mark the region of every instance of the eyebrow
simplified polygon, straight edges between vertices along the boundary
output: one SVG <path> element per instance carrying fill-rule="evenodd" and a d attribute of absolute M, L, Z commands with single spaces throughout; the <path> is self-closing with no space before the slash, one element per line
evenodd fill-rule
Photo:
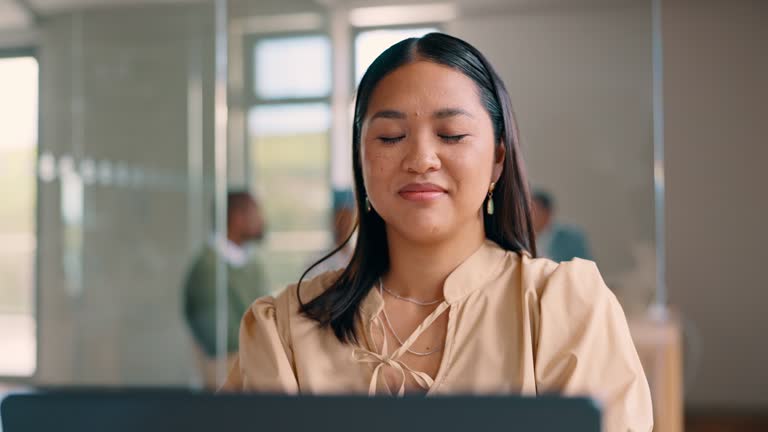
<path fill-rule="evenodd" d="M 459 108 L 447 108 L 436 111 L 432 116 L 437 119 L 442 119 L 456 116 L 463 115 L 470 117 L 473 117 L 469 112 L 463 109 Z"/>
<path fill-rule="evenodd" d="M 460 108 L 445 108 L 435 112 L 432 117 L 438 119 L 443 119 L 456 116 L 463 115 L 470 117 L 474 117 L 467 111 Z M 406 119 L 406 114 L 402 112 L 394 110 L 383 110 L 374 114 L 371 118 L 372 121 L 378 118 L 395 119 Z"/>
<path fill-rule="evenodd" d="M 376 113 L 371 117 L 371 121 L 372 121 L 378 118 L 393 119 L 405 119 L 406 117 L 405 113 L 399 111 L 393 110 L 383 110 Z"/>

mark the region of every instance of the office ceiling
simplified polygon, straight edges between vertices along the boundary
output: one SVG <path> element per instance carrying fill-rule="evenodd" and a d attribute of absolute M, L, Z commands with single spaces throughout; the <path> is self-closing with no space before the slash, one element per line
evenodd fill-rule
<path fill-rule="evenodd" d="M 135 4 L 184 3 L 206 1 L 212 0 L 0 0 L 0 32 L 23 30 L 34 27 L 34 19 L 61 12 L 85 8 L 105 8 Z M 519 9 L 532 9 L 560 6 L 574 7 L 593 6 L 616 6 L 622 4 L 635 3 L 639 0 L 421 0 L 417 3 L 452 3 L 464 10 L 481 9 L 487 9 L 491 12 L 500 9 L 504 10 Z M 417 2 L 410 0 L 229 0 L 233 2 L 255 2 L 266 5 L 274 2 L 276 7 L 284 7 L 290 4 L 295 9 L 302 4 L 312 4 L 326 6 L 359 7 L 385 5 L 412 4 Z"/>

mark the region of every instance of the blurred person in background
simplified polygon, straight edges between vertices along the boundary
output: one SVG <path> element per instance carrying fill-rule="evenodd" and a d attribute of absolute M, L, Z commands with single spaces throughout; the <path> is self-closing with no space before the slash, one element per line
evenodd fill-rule
<path fill-rule="evenodd" d="M 532 197 L 532 214 L 533 224 L 536 235 L 537 250 L 540 256 L 545 257 L 557 262 L 569 261 L 575 258 L 592 259 L 586 236 L 579 228 L 559 223 L 555 220 L 555 203 L 553 197 L 548 192 L 541 190 L 535 190 Z"/>
<path fill-rule="evenodd" d="M 332 229 L 334 244 L 333 243 L 334 252 L 324 260 L 325 253 L 322 257 L 317 257 L 308 264 L 309 270 L 304 277 L 313 277 L 325 272 L 344 268 L 349 264 L 352 254 L 353 245 L 346 239 L 351 236 L 355 227 L 355 204 L 354 193 L 350 190 L 334 190 L 333 195 L 333 222 Z"/>
<path fill-rule="evenodd" d="M 525 169 L 508 93 L 486 58 L 468 43 L 445 34 L 431 33 L 419 38 L 406 39 L 385 50 L 371 65 L 360 82 L 354 112 L 352 150 L 358 226 L 356 243 L 349 266 L 290 286 L 279 295 L 258 299 L 242 319 L 240 353 L 223 390 L 320 394 L 361 393 L 370 395 L 441 394 L 544 394 L 587 395 L 596 398 L 603 406 L 605 431 L 651 431 L 653 422 L 650 391 L 621 308 L 592 261 L 576 260 L 562 264 L 536 257 L 536 250 Z"/>
<path fill-rule="evenodd" d="M 248 248 L 249 244 L 263 239 L 265 226 L 260 206 L 250 193 L 243 191 L 231 191 L 227 197 L 227 238 L 220 242 L 212 237 L 194 261 L 187 274 L 184 285 L 184 315 L 198 349 L 204 383 L 209 389 L 215 386 L 215 362 L 217 355 L 216 323 L 220 307 L 217 303 L 216 284 L 217 259 L 221 258 L 226 263 L 227 273 L 227 362 L 232 363 L 238 350 L 239 323 L 244 313 L 254 300 L 269 293 L 269 287 L 264 265 L 257 252 Z"/>

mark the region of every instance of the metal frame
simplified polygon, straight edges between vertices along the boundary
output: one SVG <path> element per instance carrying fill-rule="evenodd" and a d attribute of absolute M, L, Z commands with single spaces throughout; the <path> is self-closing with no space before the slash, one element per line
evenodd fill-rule
<path fill-rule="evenodd" d="M 20 57 L 33 57 L 38 58 L 38 52 L 37 48 L 33 47 L 16 47 L 14 48 L 0 48 L 0 59 Z"/>
<path fill-rule="evenodd" d="M 214 46 L 215 68 L 214 101 L 214 164 L 215 236 L 218 241 L 225 239 L 227 230 L 228 142 L 227 143 L 228 122 L 228 0 L 216 0 L 214 4 Z M 216 363 L 216 380 L 219 385 L 223 385 L 227 375 L 228 321 L 228 276 L 227 267 L 223 257 L 219 255 L 216 261 L 216 305 L 218 306 L 216 316 L 216 352 L 219 359 Z"/>
<path fill-rule="evenodd" d="M 654 182 L 656 263 L 656 287 L 652 312 L 660 319 L 667 319 L 668 295 L 666 284 L 665 214 L 664 137 L 664 111 L 663 88 L 663 56 L 662 7 L 661 0 L 652 0 L 651 5 L 652 27 L 652 64 L 653 72 L 652 85 L 653 125 L 654 165 L 653 178 Z"/>

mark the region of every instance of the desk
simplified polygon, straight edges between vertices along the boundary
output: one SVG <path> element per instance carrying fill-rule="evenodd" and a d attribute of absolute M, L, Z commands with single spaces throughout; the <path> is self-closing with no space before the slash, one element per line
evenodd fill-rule
<path fill-rule="evenodd" d="M 654 320 L 647 317 L 630 317 L 628 321 L 631 333 L 650 386 L 654 408 L 654 432 L 683 432 L 683 389 L 682 338 L 679 324 L 673 317 L 666 320 Z"/>

